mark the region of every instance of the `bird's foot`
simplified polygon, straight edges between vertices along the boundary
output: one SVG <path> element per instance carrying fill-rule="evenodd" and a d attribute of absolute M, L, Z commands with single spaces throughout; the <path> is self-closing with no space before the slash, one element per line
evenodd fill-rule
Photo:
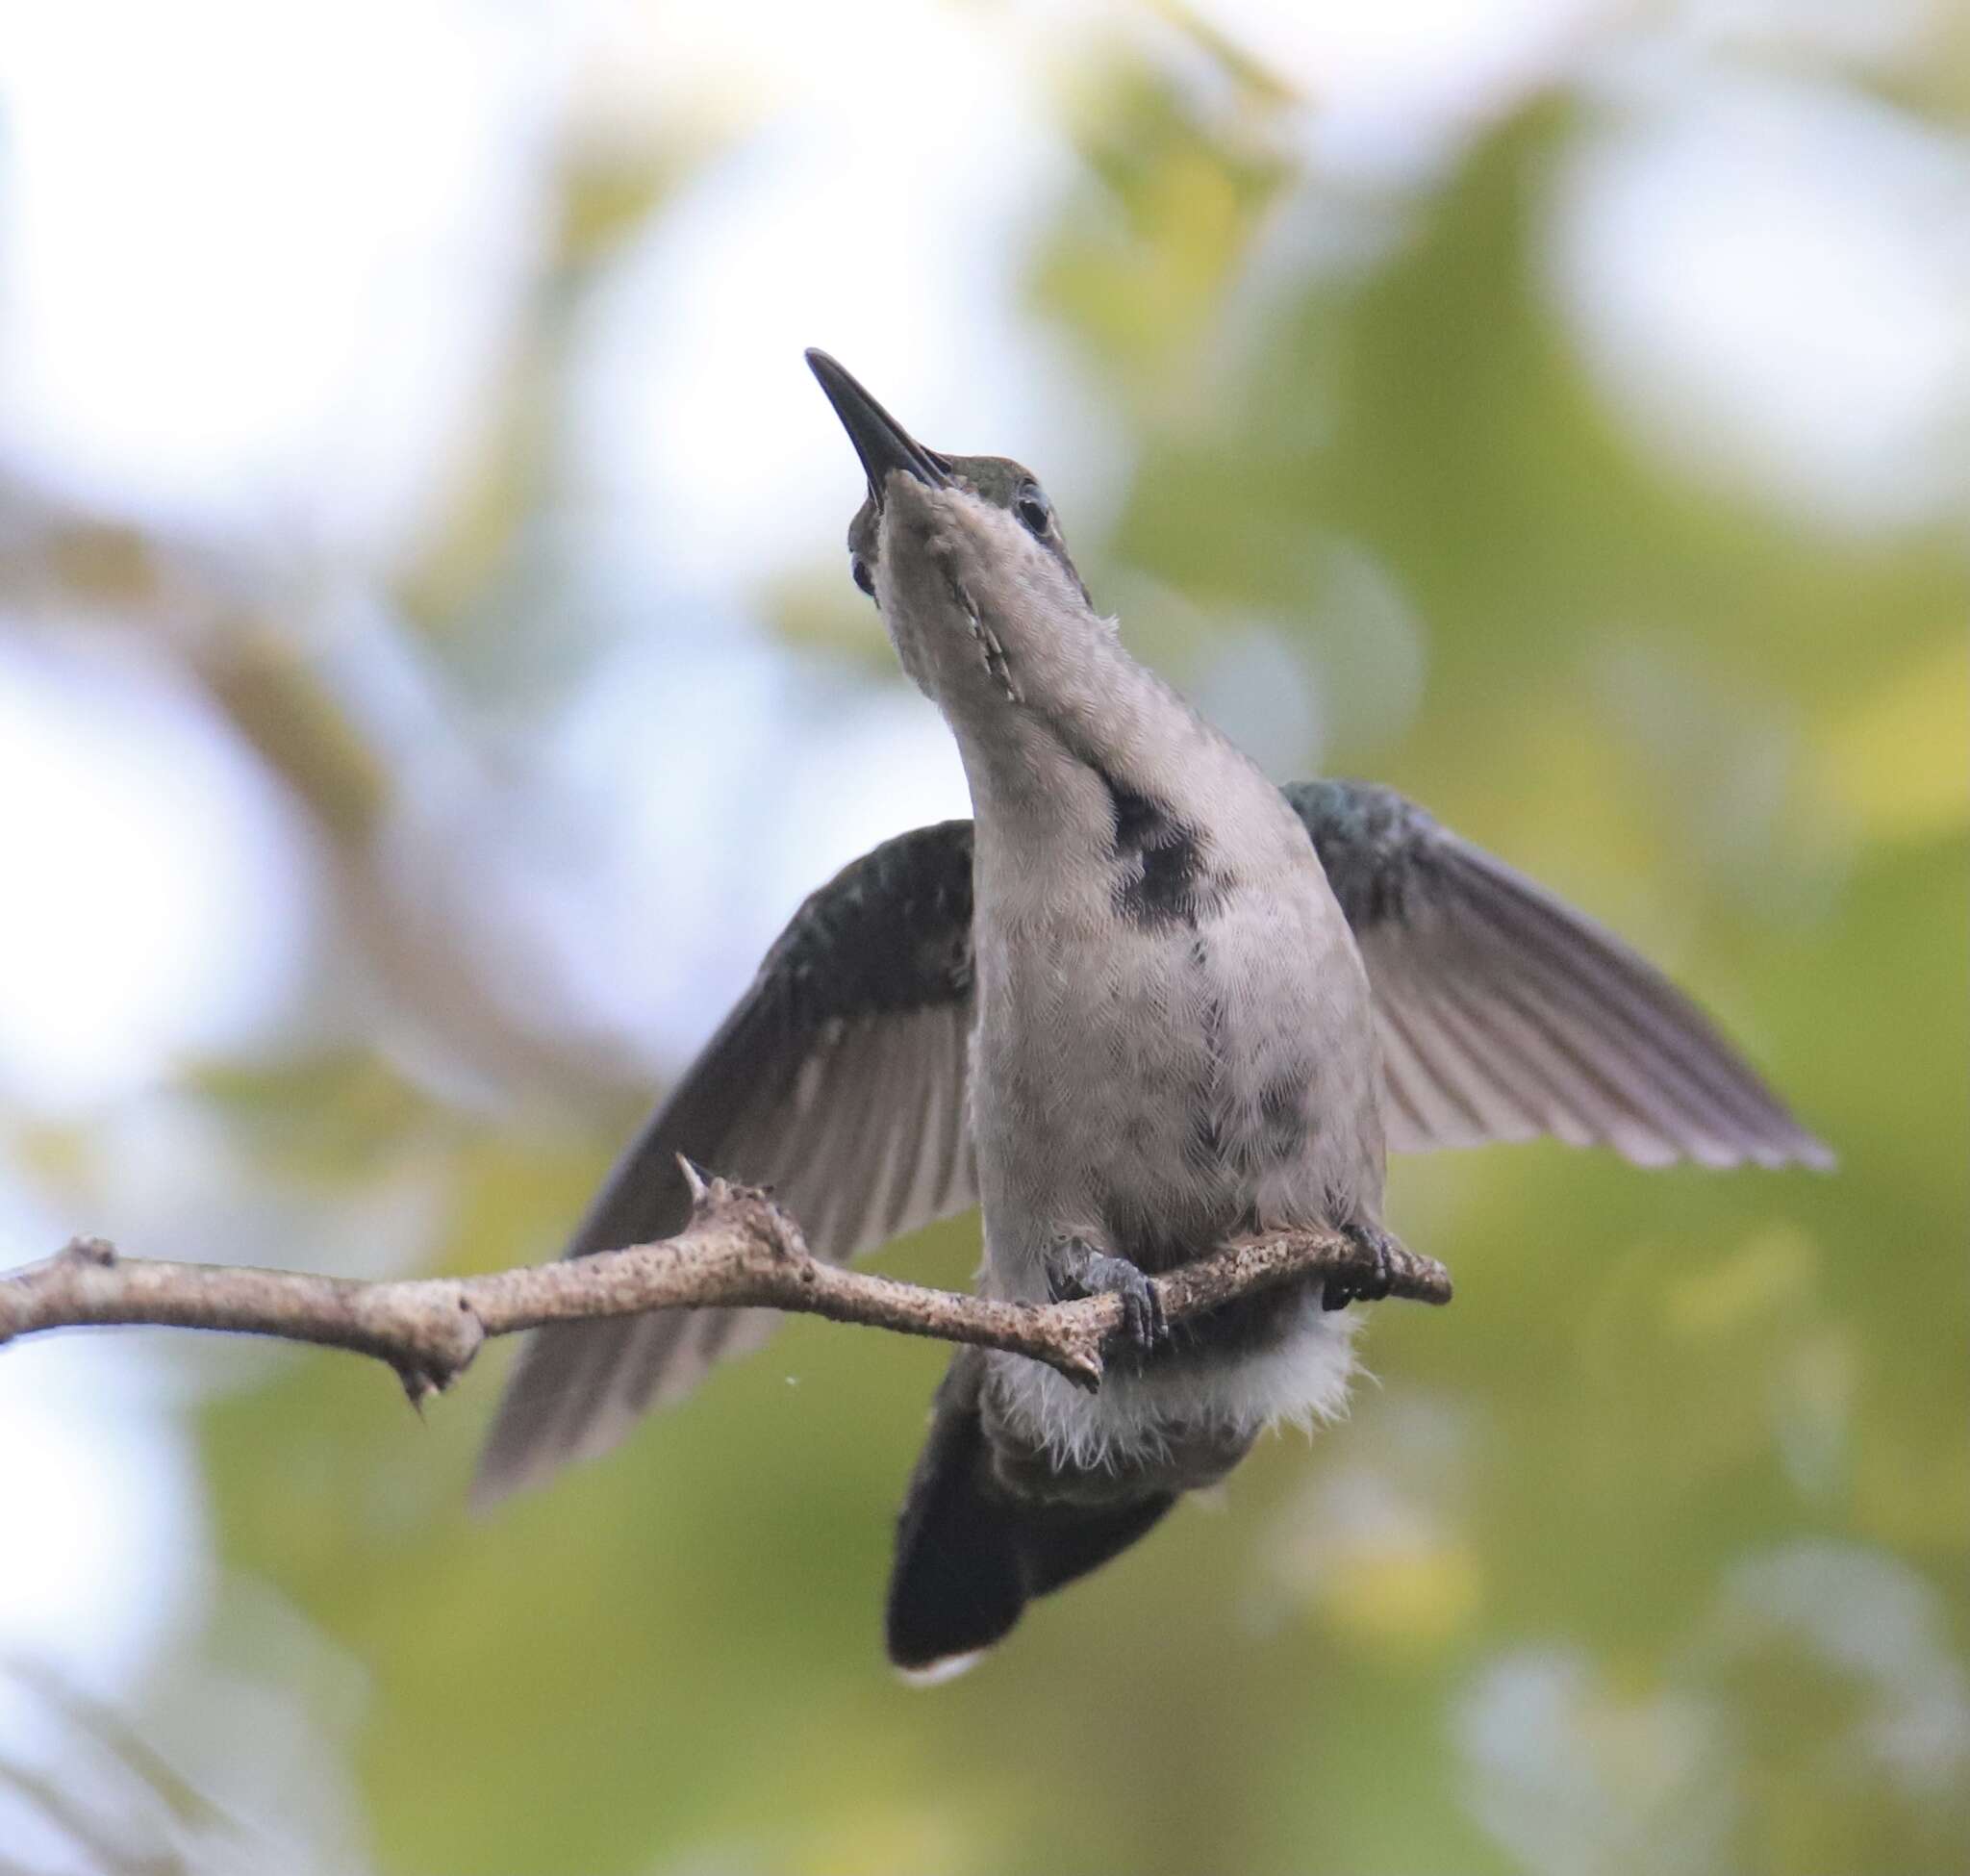
<path fill-rule="evenodd" d="M 1344 1223 L 1337 1229 L 1372 1260 L 1371 1267 L 1363 1273 L 1326 1278 L 1322 1304 L 1326 1310 L 1340 1309 L 1354 1300 L 1376 1302 L 1387 1298 L 1392 1288 L 1397 1261 L 1406 1255 L 1398 1238 L 1378 1227 L 1357 1223 Z"/>
<path fill-rule="evenodd" d="M 1077 1235 L 1056 1239 L 1047 1252 L 1046 1266 L 1049 1296 L 1055 1303 L 1114 1293 L 1123 1300 L 1123 1334 L 1139 1360 L 1147 1357 L 1167 1341 L 1170 1332 L 1155 1281 L 1130 1260 L 1103 1253 Z"/>

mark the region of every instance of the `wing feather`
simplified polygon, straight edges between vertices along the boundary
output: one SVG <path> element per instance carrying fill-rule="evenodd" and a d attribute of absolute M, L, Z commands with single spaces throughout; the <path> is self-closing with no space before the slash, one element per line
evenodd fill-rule
<path fill-rule="evenodd" d="M 566 1254 L 575 1255 L 672 1235 L 689 1214 L 678 1153 L 731 1178 L 773 1187 L 801 1223 L 817 1255 L 838 1261 L 976 1202 L 963 1097 L 971 998 L 971 823 L 954 821 L 903 835 L 858 860 L 807 900 L 767 957 L 752 986 L 613 1172 Z M 778 1321 L 775 1311 L 745 1310 L 664 1311 L 619 1320 L 552 1326 L 530 1333 L 504 1392 L 473 1489 L 482 1503 L 536 1480 L 565 1460 L 606 1451 L 650 1407 L 681 1399 L 714 1362 L 761 1344 Z"/>
<path fill-rule="evenodd" d="M 1452 834 L 1394 792 L 1356 782 L 1298 783 L 1284 791 L 1309 830 L 1369 972 L 1384 1055 L 1385 1110 L 1391 1146 L 1411 1150 L 1552 1135 L 1574 1144 L 1605 1144 L 1638 1164 L 1831 1164 L 1828 1149 L 1800 1125 L 1697 1005 L 1622 940 L 1491 855 Z"/>

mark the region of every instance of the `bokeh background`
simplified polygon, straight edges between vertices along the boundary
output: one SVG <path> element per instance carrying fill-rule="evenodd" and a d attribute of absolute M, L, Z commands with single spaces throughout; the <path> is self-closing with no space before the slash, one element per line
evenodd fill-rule
<path fill-rule="evenodd" d="M 480 1270 L 551 1254 L 638 1114 L 708 1031 L 803 892 L 880 836 L 966 806 L 947 736 L 899 673 L 840 545 L 860 478 L 799 348 L 831 347 L 927 440 L 1038 465 L 1095 590 L 1134 644 L 1282 777 L 1326 770 L 1387 778 L 1629 934 L 1714 1007 L 1843 1158 L 1836 1176 L 1653 1173 L 1550 1145 L 1398 1163 L 1393 1223 L 1458 1274 L 1452 1310 L 1377 1309 L 1351 1419 L 1267 1444 L 1225 1493 L 1030 1620 L 989 1666 L 930 1695 L 891 1681 L 877 1640 L 890 1524 L 942 1352 L 805 1322 L 609 1458 L 481 1522 L 463 1504 L 507 1350 L 417 1421 L 384 1374 L 345 1357 L 149 1332 L 53 1338 L 0 1355 L 0 1867 L 13 1871 L 712 1871 L 1951 1872 L 1970 1865 L 1970 1389 L 1965 1389 L 1970 974 L 1970 11 L 1945 0 L 1381 0 L 1379 5 L 545 5 L 514 0 L 69 1 L 9 12 L 0 84 L 0 1264 L 99 1230 L 133 1252 L 369 1273 Z M 976 1253 L 973 1220 L 894 1249 L 890 1270 L 960 1282 Z"/>

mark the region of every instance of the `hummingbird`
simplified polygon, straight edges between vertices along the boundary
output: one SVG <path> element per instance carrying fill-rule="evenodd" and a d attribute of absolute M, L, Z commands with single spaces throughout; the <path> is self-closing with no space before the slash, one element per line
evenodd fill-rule
<path fill-rule="evenodd" d="M 1325 1421 L 1345 1404 L 1358 1311 L 1379 1287 L 1306 1280 L 1174 1325 L 1164 1322 L 1154 1278 L 1248 1233 L 1327 1227 L 1385 1254 L 1385 1153 L 1547 1136 L 1608 1147 L 1638 1165 L 1831 1162 L 1698 1007 L 1622 940 L 1390 789 L 1335 778 L 1278 785 L 1124 646 L 1117 621 L 1097 611 L 1037 477 L 1005 457 L 943 455 L 919 444 L 839 363 L 817 349 L 805 356 L 857 453 L 868 490 L 846 536 L 851 578 L 877 607 L 903 672 L 942 713 L 959 748 L 974 814 L 889 839 L 813 893 L 768 953 L 751 986 L 616 1166 L 567 1251 L 571 1256 L 660 1238 L 681 1229 L 690 1204 L 678 1154 L 777 1192 L 821 1255 L 842 1261 L 975 1204 L 982 1217 L 981 1294 L 1025 1304 L 1109 1292 L 1122 1298 L 1124 1348 L 1092 1394 L 1027 1357 L 964 1346 L 951 1356 L 898 1519 L 885 1620 L 889 1659 L 909 1677 L 941 1680 L 1006 1636 L 1029 1601 L 1084 1576 L 1143 1537 L 1182 1497 L 1224 1480 L 1270 1426 Z M 532 1332 L 506 1388 L 474 1487 L 482 1503 L 614 1444 L 646 1409 L 683 1397 L 716 1361 L 758 1345 L 777 1321 L 772 1311 L 718 1309 L 545 1327 Z"/>

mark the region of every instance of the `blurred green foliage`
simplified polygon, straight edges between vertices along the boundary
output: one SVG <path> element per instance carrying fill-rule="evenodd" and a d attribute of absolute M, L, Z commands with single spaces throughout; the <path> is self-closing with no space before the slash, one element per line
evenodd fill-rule
<path fill-rule="evenodd" d="M 1029 257 L 1031 317 L 1066 339 L 1132 453 L 1125 502 L 1105 539 L 1075 539 L 1095 589 L 1179 681 L 1202 674 L 1219 637 L 1263 620 L 1331 693 L 1330 765 L 1387 778 L 1670 958 L 1843 1155 L 1836 1177 L 1654 1173 L 1548 1146 L 1397 1166 L 1394 1222 L 1458 1274 L 1452 1311 L 1376 1310 L 1354 1415 L 1314 1441 L 1270 1441 L 1228 1489 L 1069 1596 L 1041 1605 L 999 1659 L 935 1694 L 902 1689 L 881 1668 L 876 1623 L 892 1517 L 943 1356 L 899 1340 L 804 1323 L 608 1458 L 480 1524 L 463 1507 L 497 1362 L 416 1425 L 357 1363 L 296 1355 L 203 1412 L 202 1448 L 227 1570 L 267 1584 L 362 1670 L 354 1762 L 377 1863 L 403 1872 L 1199 1870 L 1938 1872 L 1962 1867 L 1970 1836 L 1970 1424 L 1964 1391 L 1970 1115 L 1966 578 L 1961 532 L 1841 539 L 1684 478 L 1638 447 L 1593 390 L 1539 283 L 1535 237 L 1551 174 L 1584 126 L 1579 98 L 1543 97 L 1494 128 L 1346 262 L 1251 268 L 1282 212 L 1317 216 L 1322 198 L 1282 127 L 1300 102 L 1229 55 L 1207 89 L 1121 46 L 1058 93 L 1084 165 Z M 341 1193 L 416 1158 L 443 1172 L 433 1268 L 496 1267 L 555 1244 L 619 1139 L 451 1109 L 360 1052 L 211 1069 L 195 1088 L 265 1169 Z M 561 254 L 515 350 L 510 394 L 398 602 L 433 637 L 543 631 L 528 534 L 578 295 L 665 198 L 664 175 L 570 172 Z M 1415 709 L 1376 706 L 1390 647 L 1347 597 L 1359 568 L 1378 569 L 1427 651 Z M 890 1254 L 887 1268 L 956 1283 L 974 1255 L 969 1219 Z M 245 1646 L 225 1595 L 198 1647 L 228 1661 Z M 256 738 L 279 767 L 284 725 L 310 727 L 284 700 Z"/>

